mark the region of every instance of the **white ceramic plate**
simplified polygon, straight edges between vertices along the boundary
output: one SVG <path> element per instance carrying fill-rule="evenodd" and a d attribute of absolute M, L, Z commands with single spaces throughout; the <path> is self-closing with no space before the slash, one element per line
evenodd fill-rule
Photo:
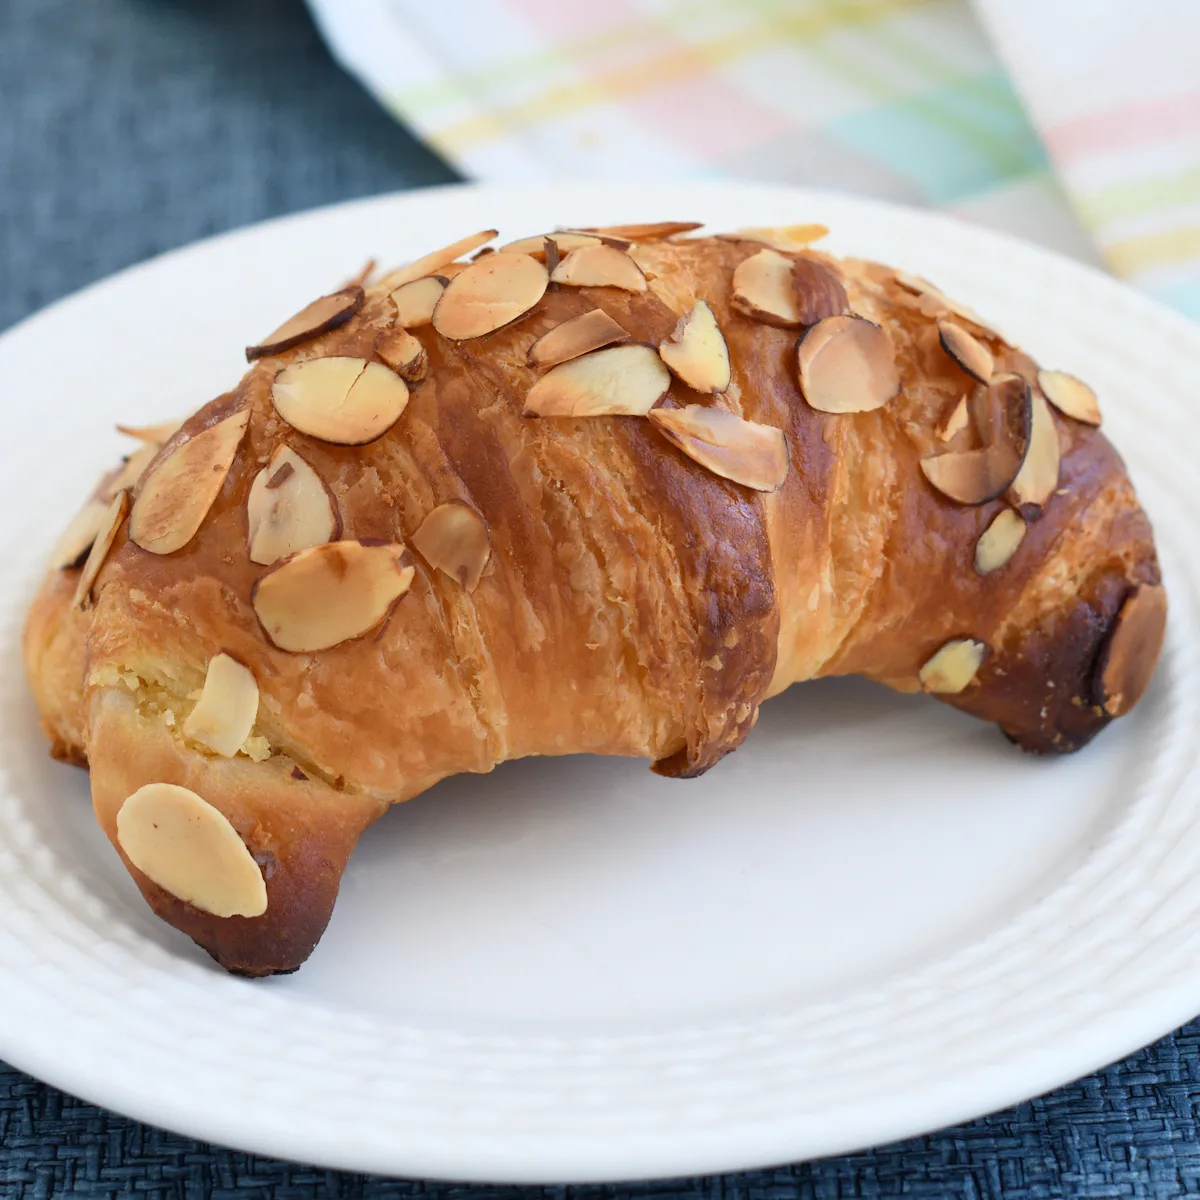
<path fill-rule="evenodd" d="M 1200 330 L 1096 273 L 1032 248 L 946 219 L 828 194 L 733 185 L 606 186 L 447 189 L 346 205 L 241 231 L 136 268 L 58 305 L 0 338 L 5 437 L 0 448 L 0 613 L 5 623 L 0 768 L 0 1056 L 74 1093 L 153 1123 L 250 1150 L 380 1172 L 479 1180 L 593 1180 L 718 1171 L 828 1154 L 937 1127 L 1024 1099 L 1121 1056 L 1179 1024 L 1200 1008 L 1200 799 L 1196 653 L 1200 638 L 1196 533 Z M 159 420 L 208 400 L 241 374 L 240 347 L 373 255 L 392 263 L 494 222 L 508 237 L 556 226 L 666 218 L 704 219 L 712 228 L 819 220 L 832 226 L 831 248 L 891 260 L 959 294 L 1045 361 L 1093 380 L 1157 530 L 1172 606 L 1166 657 L 1142 706 L 1078 756 L 1057 762 L 1023 757 L 994 730 L 932 702 L 845 680 L 803 686 L 769 704 L 745 748 L 697 782 L 662 781 L 637 762 L 581 758 L 529 761 L 446 783 L 384 818 L 358 850 L 326 939 L 299 975 L 258 984 L 228 978 L 147 910 L 91 820 L 84 774 L 49 761 L 18 668 L 19 627 L 51 539 L 119 447 L 113 420 Z"/>

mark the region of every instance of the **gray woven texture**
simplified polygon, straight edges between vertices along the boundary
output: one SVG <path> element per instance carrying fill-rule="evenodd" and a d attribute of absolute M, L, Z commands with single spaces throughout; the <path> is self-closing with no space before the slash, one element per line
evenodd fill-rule
<path fill-rule="evenodd" d="M 0 329 L 55 298 L 151 254 L 233 226 L 335 200 L 453 179 L 453 173 L 391 121 L 329 60 L 298 0 L 0 0 Z M 157 1200 L 423 1197 L 438 1200 L 537 1195 L 587 1200 L 688 1196 L 715 1200 L 876 1197 L 956 1198 L 1165 1197 L 1200 1194 L 1200 1029 L 1200 1022 L 1121 1063 L 1042 1099 L 950 1131 L 855 1155 L 769 1171 L 623 1187 L 551 1189 L 471 1188 L 365 1178 L 239 1154 L 159 1131 L 84 1104 L 0 1064 L 0 1197 L 9 1200 L 63 1196 Z"/>

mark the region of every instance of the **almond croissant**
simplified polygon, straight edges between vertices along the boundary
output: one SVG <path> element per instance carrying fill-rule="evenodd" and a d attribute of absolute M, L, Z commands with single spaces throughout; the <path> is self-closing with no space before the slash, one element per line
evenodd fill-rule
<path fill-rule="evenodd" d="M 469 238 L 386 278 L 318 299 L 255 348 L 243 381 L 180 425 L 135 432 L 149 444 L 104 480 L 67 535 L 27 621 L 25 663 L 54 755 L 89 767 L 96 815 L 151 907 L 232 971 L 255 976 L 296 970 L 322 935 L 356 839 L 387 808 L 458 772 L 485 772 L 511 757 L 585 752 L 648 757 L 661 775 L 695 777 L 743 742 L 764 699 L 806 678 L 855 673 L 903 691 L 924 691 L 995 724 L 1027 751 L 1071 752 L 1138 701 L 1156 664 L 1167 610 L 1150 527 L 1084 384 L 1038 365 L 931 285 L 876 264 L 822 255 L 785 230 L 681 239 L 687 225 L 553 233 L 455 262 L 492 236 Z"/>

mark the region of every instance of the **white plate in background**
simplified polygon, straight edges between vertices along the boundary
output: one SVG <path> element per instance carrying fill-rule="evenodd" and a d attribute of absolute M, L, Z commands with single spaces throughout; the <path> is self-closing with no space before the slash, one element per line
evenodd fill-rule
<path fill-rule="evenodd" d="M 85 290 L 0 337 L 6 437 L 0 447 L 0 614 L 5 622 L 0 757 L 0 1057 L 87 1099 L 183 1133 L 280 1156 L 384 1173 L 495 1181 L 599 1180 L 724 1171 L 844 1151 L 965 1119 L 1039 1093 L 1128 1053 L 1200 1010 L 1200 847 L 1196 662 L 1200 631 L 1196 534 L 1200 330 L 1086 267 L 943 218 L 825 193 L 720 183 L 467 187 L 383 197 L 268 223 L 174 253 Z M 831 225 L 830 249 L 889 260 L 958 294 L 1046 363 L 1085 375 L 1101 392 L 1108 433 L 1125 456 L 1156 527 L 1172 608 L 1165 660 L 1143 704 L 1079 755 L 1058 761 L 1023 757 L 992 729 L 931 701 L 845 680 L 802 686 L 769 704 L 745 747 L 698 781 L 662 781 L 637 762 L 576 757 L 511 763 L 489 776 L 450 780 L 381 820 L 354 856 L 331 927 L 297 976 L 256 983 L 229 978 L 148 911 L 91 818 L 84 774 L 48 760 L 19 666 L 19 630 L 49 546 L 98 473 L 123 449 L 112 422 L 163 420 L 228 388 L 244 369 L 239 349 L 313 295 L 339 284 L 369 256 L 396 263 L 477 228 L 498 224 L 505 239 L 553 226 L 700 218 L 713 229 L 819 220 Z"/>

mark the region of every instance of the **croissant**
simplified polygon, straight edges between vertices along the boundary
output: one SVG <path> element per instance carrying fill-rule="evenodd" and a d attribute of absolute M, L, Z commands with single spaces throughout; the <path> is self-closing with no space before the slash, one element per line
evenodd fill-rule
<path fill-rule="evenodd" d="M 355 841 L 389 807 L 458 772 L 486 772 L 508 758 L 585 752 L 646 757 L 661 776 L 696 777 L 743 743 L 764 700 L 805 679 L 854 673 L 907 693 L 922 691 L 996 725 L 1024 750 L 1072 752 L 1137 703 L 1155 668 L 1167 612 L 1151 530 L 1086 384 L 1035 361 L 926 280 L 814 249 L 804 226 L 704 238 L 684 223 L 559 232 L 487 250 L 488 230 L 371 283 L 364 280 L 315 301 L 250 350 L 242 382 L 174 427 L 131 430 L 147 444 L 101 483 L 62 541 L 24 630 L 26 670 L 54 756 L 89 767 L 95 815 L 152 909 L 231 971 L 253 977 L 296 970 L 323 934 Z"/>

